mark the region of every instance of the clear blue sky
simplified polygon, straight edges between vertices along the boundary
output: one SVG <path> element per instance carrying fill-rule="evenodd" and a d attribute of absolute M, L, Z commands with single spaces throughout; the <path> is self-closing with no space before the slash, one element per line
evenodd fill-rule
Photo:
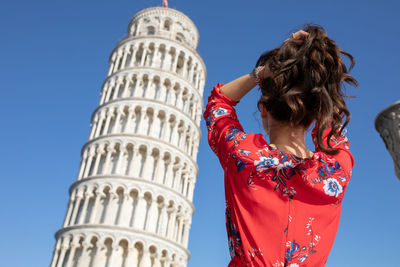
<path fill-rule="evenodd" d="M 88 138 L 90 118 L 99 101 L 100 88 L 106 76 L 109 54 L 123 35 L 132 16 L 141 9 L 162 4 L 162 0 L 108 1 L 44 1 L 15 0 L 3 2 L 0 11 L 0 83 L 2 104 L 0 110 L 2 124 L 0 135 L 2 153 L 0 154 L 2 191 L 0 195 L 1 211 L 0 235 L 1 267 L 36 267 L 49 266 L 55 241 L 54 234 L 62 226 L 69 198 L 68 188 L 76 179 L 80 162 L 80 150 Z M 353 117 L 347 131 L 356 163 L 343 204 L 341 222 L 336 240 L 326 266 L 399 266 L 399 195 L 400 183 L 394 173 L 392 160 L 374 127 L 374 119 L 377 113 L 400 98 L 399 78 L 400 6 L 399 1 L 296 1 L 292 0 L 272 1 L 251 1 L 169 0 L 170 6 L 187 14 L 197 25 L 200 35 L 198 50 L 206 65 L 208 74 L 203 97 L 205 102 L 212 87 L 218 82 L 228 82 L 251 71 L 260 53 L 277 46 L 304 23 L 311 22 L 321 24 L 341 48 L 351 53 L 357 60 L 352 74 L 361 84 L 358 88 L 347 86 L 347 93 L 357 97 L 347 102 Z M 188 266 L 226 266 L 229 259 L 224 217 L 223 172 L 216 157 L 207 144 L 205 123 L 202 119 L 201 126 L 202 136 L 198 157 L 199 173 L 194 196 L 195 211 L 189 239 L 190 260 Z M 262 133 L 256 102 L 259 92 L 254 90 L 242 99 L 237 108 L 238 116 L 246 132 Z"/>

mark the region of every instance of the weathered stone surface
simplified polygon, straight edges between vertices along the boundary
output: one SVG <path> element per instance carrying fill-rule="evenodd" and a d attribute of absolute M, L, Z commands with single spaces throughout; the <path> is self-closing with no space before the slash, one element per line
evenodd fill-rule
<path fill-rule="evenodd" d="M 395 172 L 398 178 L 400 179 L 400 100 L 381 111 L 377 116 L 375 120 L 375 128 L 380 134 L 389 152 L 392 157 L 394 162 Z"/>

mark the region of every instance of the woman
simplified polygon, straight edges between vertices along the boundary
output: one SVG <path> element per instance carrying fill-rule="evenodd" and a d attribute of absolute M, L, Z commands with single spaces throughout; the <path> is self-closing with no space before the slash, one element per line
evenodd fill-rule
<path fill-rule="evenodd" d="M 219 159 L 225 174 L 226 222 L 231 260 L 228 266 L 324 266 L 334 241 L 339 223 L 342 200 L 349 181 L 354 162 L 344 130 L 351 117 L 341 91 L 342 80 L 358 87 L 357 81 L 347 73 L 354 65 L 353 57 L 339 48 L 326 34 L 322 26 L 306 25 L 304 29 L 295 33 L 280 46 L 261 55 L 253 72 L 226 84 L 220 83 L 213 87 L 203 116 L 206 121 L 209 145 Z M 269 137 L 269 144 L 262 134 L 245 133 L 237 118 L 234 106 L 257 84 L 262 94 L 257 104 L 260 111 L 264 130 Z M 315 125 L 311 133 L 315 146 L 314 153 L 306 148 L 305 134 L 314 121 Z M 347 55 L 352 63 L 348 71 L 339 54 Z M 344 114 L 347 118 L 342 125 Z"/>

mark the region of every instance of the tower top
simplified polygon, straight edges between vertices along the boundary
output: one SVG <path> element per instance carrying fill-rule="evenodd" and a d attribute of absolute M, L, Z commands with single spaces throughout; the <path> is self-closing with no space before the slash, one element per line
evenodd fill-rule
<path fill-rule="evenodd" d="M 167 0 L 163 0 L 163 7 L 169 8 L 168 7 L 168 1 Z"/>
<path fill-rule="evenodd" d="M 128 37 L 149 36 L 158 36 L 175 40 L 183 43 L 195 49 L 197 46 L 199 38 L 199 34 L 197 28 L 191 19 L 183 13 L 173 8 L 167 8 L 159 6 L 157 7 L 152 7 L 143 9 L 136 13 L 131 20 L 128 27 Z"/>

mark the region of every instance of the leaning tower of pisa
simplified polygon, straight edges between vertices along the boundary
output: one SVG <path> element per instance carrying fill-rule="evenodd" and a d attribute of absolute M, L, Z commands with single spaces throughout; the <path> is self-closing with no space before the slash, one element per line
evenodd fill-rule
<path fill-rule="evenodd" d="M 91 128 L 88 140 L 82 147 L 80 168 L 76 180 L 69 189 L 70 199 L 62 228 L 55 233 L 56 243 L 50 267 L 171 267 L 186 266 L 189 258 L 188 243 L 189 231 L 194 210 L 192 202 L 194 188 L 198 171 L 196 160 L 201 135 L 199 126 L 203 105 L 202 98 L 207 69 L 196 50 L 199 36 L 196 26 L 184 13 L 164 6 L 147 8 L 140 11 L 130 21 L 127 34 L 116 46 L 109 57 L 109 71 L 101 89 L 100 101 L 91 118 Z"/>

